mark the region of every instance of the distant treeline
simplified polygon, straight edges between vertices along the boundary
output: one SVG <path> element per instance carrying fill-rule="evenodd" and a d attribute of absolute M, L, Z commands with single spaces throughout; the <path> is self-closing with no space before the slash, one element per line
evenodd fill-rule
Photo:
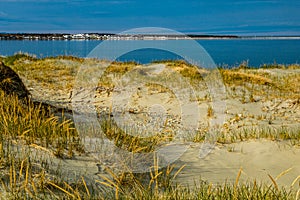
<path fill-rule="evenodd" d="M 239 38 L 239 36 L 231 35 L 201 35 L 193 34 L 189 34 L 186 36 L 193 38 Z"/>

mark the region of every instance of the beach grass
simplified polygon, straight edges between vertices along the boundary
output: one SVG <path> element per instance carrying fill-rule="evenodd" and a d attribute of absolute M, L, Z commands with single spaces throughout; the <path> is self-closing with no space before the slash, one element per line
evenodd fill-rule
<path fill-rule="evenodd" d="M 71 159 L 75 152 L 80 153 L 84 152 L 83 147 L 76 131 L 71 121 L 63 118 L 59 119 L 45 107 L 40 104 L 35 104 L 32 102 L 19 101 L 16 95 L 5 95 L 1 90 L 0 95 L 0 116 L 1 120 L 0 125 L 0 145 L 1 191 L 1 198 L 10 199 L 24 199 L 45 198 L 56 197 L 54 184 L 63 184 L 59 181 L 59 176 L 56 178 L 48 173 L 50 163 L 48 159 L 43 156 L 43 152 L 56 157 L 66 159 Z"/>
<path fill-rule="evenodd" d="M 270 176 L 270 185 L 254 181 L 246 183 L 238 182 L 242 172 L 238 170 L 235 183 L 214 184 L 200 180 L 193 185 L 187 186 L 176 182 L 176 177 L 185 166 L 176 167 L 172 165 L 160 169 L 155 161 L 149 172 L 144 174 L 125 171 L 117 173 L 106 167 L 109 177 L 99 175 L 95 182 L 86 182 L 84 177 L 72 181 L 64 179 L 59 172 L 49 173 L 49 163 L 46 158 L 40 157 L 33 159 L 34 155 L 31 149 L 39 151 L 45 151 L 60 159 L 72 159 L 74 155 L 84 153 L 84 147 L 72 121 L 65 118 L 60 118 L 54 115 L 49 108 L 30 102 L 26 103 L 19 101 L 17 97 L 0 92 L 0 189 L 1 193 L 0 198 L 9 199 L 300 199 L 300 190 L 279 188 L 274 177 Z M 1 58 L 6 64 L 10 66 L 23 78 L 31 81 L 43 87 L 55 90 L 64 90 L 68 91 L 73 87 L 76 74 L 79 68 L 83 63 L 87 64 L 101 61 L 89 60 L 66 56 L 51 58 L 38 59 L 28 55 L 18 54 L 10 57 Z M 250 92 L 236 95 L 247 95 L 251 96 L 265 95 L 267 99 L 275 98 L 290 99 L 299 104 L 300 72 L 291 73 L 286 76 L 276 76 L 268 72 L 243 67 L 238 69 L 219 69 L 227 88 L 233 91 L 240 86 L 245 88 Z M 151 152 L 158 145 L 166 141 L 172 140 L 172 135 L 161 133 L 149 138 L 139 138 L 120 129 L 109 116 L 101 121 L 102 130 L 108 139 L 114 141 L 115 145 L 134 153 L 143 152 Z M 247 140 L 262 139 L 290 141 L 293 146 L 300 146 L 300 135 L 299 128 L 289 129 L 284 127 L 278 128 L 247 128 L 226 132 L 225 126 L 225 133 L 218 134 L 217 143 L 229 144 Z M 182 61 L 164 61 L 169 68 L 190 79 L 194 86 L 200 83 L 208 72 Z M 101 86 L 114 87 L 112 80 L 108 76 L 120 77 L 136 67 L 138 63 L 122 63 L 114 62 L 106 69 L 103 80 L 98 82 Z M 299 70 L 298 65 L 283 66 L 264 66 L 264 69 L 293 70 Z M 152 89 L 159 88 L 162 93 L 170 91 L 158 85 L 151 84 L 147 86 Z M 193 138 L 194 142 L 202 142 L 204 132 L 200 132 Z M 207 111 L 207 117 L 213 118 L 215 113 L 211 105 Z M 135 132 L 134 128 L 128 127 L 127 132 Z M 295 177 L 294 185 L 299 182 L 299 177 Z M 265 89 L 269 92 L 264 94 L 261 89 Z"/>
<path fill-rule="evenodd" d="M 59 156 L 61 151 L 68 150 L 71 157 L 73 150 L 81 148 L 80 147 L 78 135 L 71 121 L 63 118 L 59 119 L 50 111 L 50 107 L 46 108 L 39 104 L 35 104 L 31 102 L 24 103 L 20 102 L 16 96 L 8 96 L 1 92 L 0 95 L 0 115 L 1 117 L 0 130 L 2 138 L 6 139 L 22 141 L 28 145 L 32 145 L 32 144 L 51 149 Z"/>
<path fill-rule="evenodd" d="M 142 135 L 139 131 L 137 126 L 137 128 L 131 127 L 124 127 L 120 128 L 118 125 L 112 118 L 108 117 L 109 118 L 102 118 L 101 122 L 101 127 L 103 132 L 108 139 L 114 142 L 114 144 L 118 147 L 134 153 L 142 153 L 153 152 L 158 145 L 165 143 L 171 140 L 172 136 L 169 132 L 169 134 L 163 132 L 157 133 L 151 133 L 152 137 L 142 137 L 143 133 Z"/>

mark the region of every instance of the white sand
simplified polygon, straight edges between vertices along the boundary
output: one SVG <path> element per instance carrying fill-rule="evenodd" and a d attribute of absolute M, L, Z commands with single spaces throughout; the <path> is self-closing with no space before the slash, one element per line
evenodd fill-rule
<path fill-rule="evenodd" d="M 226 181 L 230 183 L 235 183 L 239 170 L 242 169 L 242 173 L 239 182 L 243 182 L 256 180 L 258 182 L 271 183 L 271 180 L 268 175 L 272 176 L 276 181 L 279 186 L 291 186 L 293 182 L 300 174 L 300 147 L 292 146 L 287 142 L 278 142 L 266 140 L 261 140 L 257 141 L 251 141 L 236 143 L 228 145 L 217 145 L 210 155 L 202 159 L 198 158 L 199 150 L 199 145 L 196 145 L 188 150 L 180 159 L 177 165 L 186 164 L 186 166 L 183 171 L 179 175 L 177 179 L 178 183 L 193 185 L 194 181 L 198 181 L 202 179 L 212 183 L 223 183 Z M 297 181 L 294 186 L 299 187 L 300 180 Z M 286 173 L 276 179 L 276 177 L 286 171 Z"/>

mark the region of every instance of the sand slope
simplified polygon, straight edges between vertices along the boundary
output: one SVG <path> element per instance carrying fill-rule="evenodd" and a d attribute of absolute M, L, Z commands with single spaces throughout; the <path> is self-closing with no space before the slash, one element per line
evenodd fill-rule
<path fill-rule="evenodd" d="M 280 142 L 265 140 L 260 140 L 258 141 L 251 141 L 236 143 L 228 145 L 217 145 L 211 153 L 203 159 L 201 159 L 197 156 L 199 153 L 199 144 L 192 147 L 180 158 L 178 164 L 186 164 L 186 166 L 177 178 L 177 182 L 192 185 L 196 179 L 196 181 L 202 179 L 212 183 L 223 183 L 226 181 L 230 183 L 234 183 L 240 169 L 242 169 L 242 173 L 240 177 L 240 182 L 244 182 L 254 180 L 258 182 L 271 183 L 271 179 L 269 178 L 268 174 L 274 178 L 279 186 L 291 186 L 293 182 L 300 174 L 300 147 L 292 146 L 287 142 Z M 285 171 L 287 173 L 275 179 L 275 178 Z M 299 187 L 299 186 L 297 181 L 294 186 Z"/>

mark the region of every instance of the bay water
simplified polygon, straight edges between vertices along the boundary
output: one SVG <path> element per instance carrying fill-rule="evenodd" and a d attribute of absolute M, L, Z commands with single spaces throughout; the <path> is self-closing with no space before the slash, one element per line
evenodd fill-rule
<path fill-rule="evenodd" d="M 226 66 L 230 67 L 237 66 L 241 63 L 247 61 L 249 66 L 258 67 L 264 64 L 296 64 L 300 62 L 300 39 L 212 39 L 206 40 L 196 40 L 207 52 L 218 66 Z M 69 55 L 79 57 L 85 57 L 102 41 L 92 40 L 0 40 L 0 55 L 5 56 L 13 55 L 19 52 L 32 54 L 39 58 L 44 57 L 52 57 L 62 55 Z M 143 64 L 155 61 L 164 60 L 182 59 L 181 57 L 173 53 L 161 50 L 148 48 L 132 51 L 117 58 L 118 61 L 134 61 Z M 182 48 L 191 48 L 188 46 L 182 46 Z"/>

